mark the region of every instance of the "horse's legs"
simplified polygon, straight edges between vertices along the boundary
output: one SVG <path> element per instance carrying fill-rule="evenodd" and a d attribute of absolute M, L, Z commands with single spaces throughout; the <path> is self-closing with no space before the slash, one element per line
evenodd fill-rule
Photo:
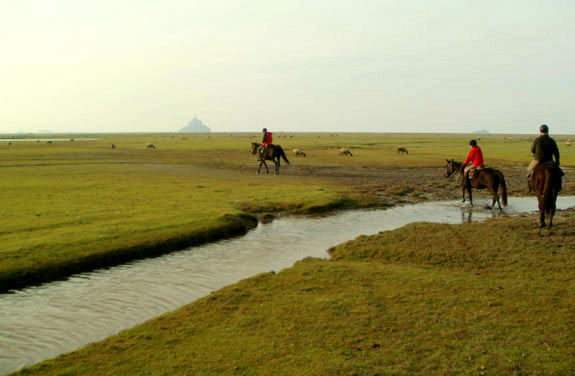
<path fill-rule="evenodd" d="M 464 203 L 466 200 L 465 194 L 466 188 L 465 186 L 462 186 L 462 202 Z"/>
<path fill-rule="evenodd" d="M 491 190 L 492 196 L 492 204 L 491 209 L 493 209 L 495 208 L 495 204 L 496 202 L 501 213 L 502 211 L 502 207 L 500 203 L 500 198 L 498 193 L 498 189 L 497 185 Z"/>
<path fill-rule="evenodd" d="M 549 228 L 552 228 L 553 224 L 553 219 L 555 212 L 556 208 L 554 203 L 552 210 L 551 208 L 550 210 L 549 219 Z"/>
<path fill-rule="evenodd" d="M 545 219 L 546 212 L 544 203 L 544 199 L 542 194 L 538 193 L 537 195 L 538 201 L 538 206 L 540 214 L 540 226 L 538 227 L 542 228 L 546 227 L 546 223 Z"/>
<path fill-rule="evenodd" d="M 470 183 L 468 180 L 467 188 L 466 186 L 469 198 L 469 200 L 471 207 L 473 207 L 472 194 L 472 188 Z"/>
<path fill-rule="evenodd" d="M 277 176 L 279 173 L 280 165 L 281 163 L 279 157 L 276 161 L 274 158 L 274 161 L 276 168 L 275 172 Z"/>
<path fill-rule="evenodd" d="M 267 165 L 264 159 L 262 159 L 261 158 L 259 167 L 257 173 L 258 174 L 259 174 L 261 169 L 262 165 L 265 166 L 267 172 L 269 175 L 269 170 Z"/>
<path fill-rule="evenodd" d="M 542 228 L 546 227 L 545 216 L 545 210 L 540 210 L 540 226 L 538 227 Z"/>

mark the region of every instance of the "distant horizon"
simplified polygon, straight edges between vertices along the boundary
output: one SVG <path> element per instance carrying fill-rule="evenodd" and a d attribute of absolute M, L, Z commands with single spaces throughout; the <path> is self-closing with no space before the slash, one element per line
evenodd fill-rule
<path fill-rule="evenodd" d="M 567 134 L 574 131 L 575 75 L 575 2 L 562 0 L 546 2 L 526 0 L 520 2 L 427 0 L 393 1 L 312 0 L 307 2 L 223 1 L 138 0 L 85 2 L 70 0 L 45 1 L 22 0 L 0 4 L 2 59 L 0 98 L 0 133 L 16 133 L 32 129 L 59 132 L 103 133 L 118 132 L 158 132 L 184 127 L 195 115 L 210 128 L 225 133 L 267 127 L 277 131 L 364 132 L 461 133 L 486 128 L 494 134 L 534 134 L 543 122 L 550 126 L 552 133 Z"/>
<path fill-rule="evenodd" d="M 506 132 L 472 133 L 474 132 L 429 132 L 407 131 L 403 132 L 391 131 L 323 131 L 319 132 L 303 131 L 275 131 L 271 133 L 281 134 L 288 133 L 321 134 L 443 134 L 447 135 L 454 134 L 463 134 L 474 135 L 478 137 L 493 135 L 538 135 L 539 132 L 528 133 Z M 83 132 L 67 132 L 49 132 L 45 133 L 27 132 L 18 132 L 14 133 L 4 132 L 0 132 L 0 135 L 20 136 L 29 135 L 67 135 L 90 134 L 170 134 L 188 134 L 186 135 L 202 134 L 206 135 L 213 134 L 245 134 L 262 133 L 259 131 L 223 131 L 201 132 L 186 132 L 174 131 L 152 132 L 139 132 L 135 131 L 117 132 L 91 132 L 87 131 Z M 567 136 L 574 135 L 575 133 L 558 133 L 550 132 L 550 135 Z"/>

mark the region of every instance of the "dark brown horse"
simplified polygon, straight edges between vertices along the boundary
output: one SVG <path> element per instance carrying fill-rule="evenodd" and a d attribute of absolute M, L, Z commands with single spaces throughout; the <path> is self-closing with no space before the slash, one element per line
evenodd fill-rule
<path fill-rule="evenodd" d="M 269 175 L 269 170 L 267 165 L 265 161 L 270 160 L 275 163 L 275 173 L 279 175 L 280 165 L 280 161 L 282 157 L 286 163 L 290 163 L 286 156 L 286 155 L 281 146 L 272 144 L 268 145 L 262 155 L 260 151 L 261 144 L 257 143 L 251 143 L 252 147 L 252 155 L 259 154 L 259 158 L 260 164 L 257 171 L 259 175 L 262 165 L 265 166 L 267 172 Z"/>
<path fill-rule="evenodd" d="M 538 201 L 538 205 L 540 213 L 540 228 L 544 228 L 546 225 L 546 215 L 549 221 L 548 227 L 552 228 L 553 217 L 556 210 L 556 200 L 562 184 L 562 175 L 559 169 L 555 164 L 549 163 L 539 163 L 533 171 L 530 181 L 531 189 L 536 193 Z"/>
<path fill-rule="evenodd" d="M 505 178 L 502 172 L 496 169 L 490 168 L 484 168 L 478 171 L 477 176 L 472 179 L 467 178 L 462 184 L 463 203 L 466 201 L 465 193 L 467 190 L 471 206 L 473 206 L 472 197 L 472 188 L 481 189 L 487 188 L 492 193 L 492 204 L 491 208 L 495 208 L 495 203 L 497 202 L 500 212 L 502 209 L 498 192 L 501 186 L 501 193 L 503 206 L 507 206 L 507 194 Z M 453 173 L 458 172 L 462 181 L 464 178 L 464 170 L 462 167 L 462 163 L 456 162 L 452 159 L 447 161 L 445 177 L 450 177 Z"/>

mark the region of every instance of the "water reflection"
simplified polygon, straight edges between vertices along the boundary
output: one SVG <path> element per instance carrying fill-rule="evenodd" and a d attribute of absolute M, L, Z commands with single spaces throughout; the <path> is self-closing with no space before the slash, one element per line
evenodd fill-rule
<path fill-rule="evenodd" d="M 467 209 L 469 208 L 463 208 L 462 206 L 461 211 L 461 222 L 464 223 L 468 223 L 472 222 L 472 220 L 473 210 Z"/>

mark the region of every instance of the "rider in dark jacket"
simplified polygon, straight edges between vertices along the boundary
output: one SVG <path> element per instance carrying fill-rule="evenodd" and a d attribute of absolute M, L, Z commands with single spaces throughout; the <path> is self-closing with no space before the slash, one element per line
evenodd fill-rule
<path fill-rule="evenodd" d="M 555 163 L 555 165 L 559 170 L 562 177 L 564 175 L 563 171 L 559 168 L 560 162 L 560 155 L 558 147 L 554 139 L 549 136 L 549 128 L 546 124 L 540 125 L 540 136 L 534 140 L 530 150 L 534 156 L 534 160 L 530 164 L 528 170 L 528 177 L 529 193 L 531 190 L 531 186 L 530 182 L 533 171 L 539 163 Z"/>

